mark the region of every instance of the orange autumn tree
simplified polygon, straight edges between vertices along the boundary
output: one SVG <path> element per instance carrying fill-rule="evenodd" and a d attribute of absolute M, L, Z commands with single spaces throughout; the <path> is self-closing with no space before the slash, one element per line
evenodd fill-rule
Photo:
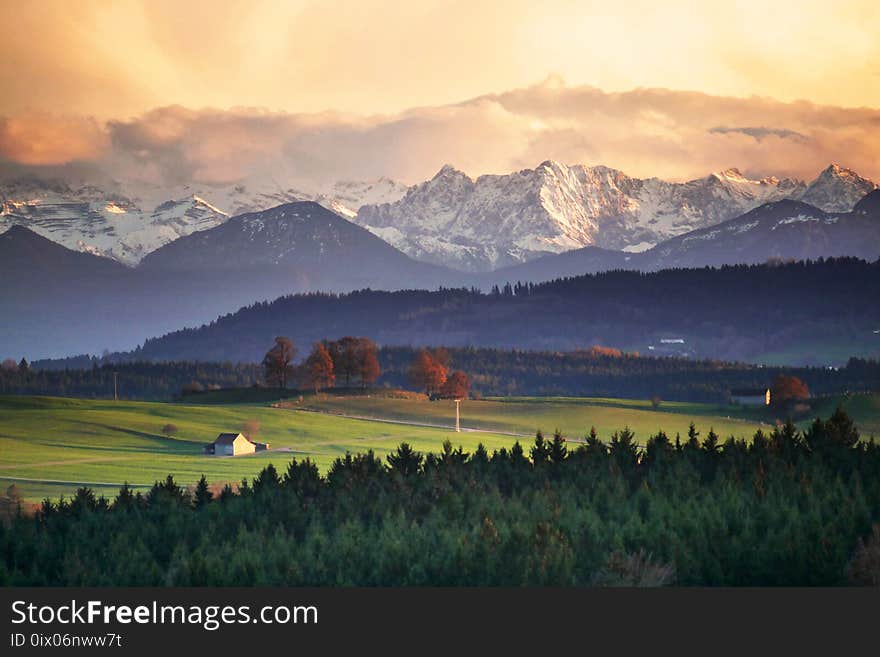
<path fill-rule="evenodd" d="M 356 357 L 357 373 L 361 380 L 362 387 L 366 388 L 374 384 L 381 374 L 381 370 L 378 359 L 378 348 L 375 342 L 366 337 L 358 338 L 357 359 Z"/>
<path fill-rule="evenodd" d="M 445 350 L 433 352 L 423 348 L 416 353 L 409 370 L 409 380 L 414 387 L 424 390 L 429 396 L 439 393 L 447 378 L 447 367 L 443 361 L 448 359 Z"/>
<path fill-rule="evenodd" d="M 783 404 L 791 402 L 810 398 L 810 393 L 808 387 L 802 380 L 797 377 L 793 376 L 780 375 L 775 379 L 771 388 L 771 402 L 775 404 Z"/>
<path fill-rule="evenodd" d="M 359 338 L 352 336 L 345 336 L 333 341 L 325 341 L 324 343 L 333 361 L 334 373 L 345 387 L 350 387 L 352 379 L 357 375 L 358 367 L 358 354 Z"/>
<path fill-rule="evenodd" d="M 321 388 L 333 386 L 335 379 L 333 360 L 329 352 L 324 344 L 319 342 L 314 345 L 313 349 L 305 363 L 305 377 L 309 386 L 314 388 L 316 395 Z"/>
<path fill-rule="evenodd" d="M 468 395 L 470 387 L 470 379 L 464 372 L 457 370 L 450 373 L 440 390 L 440 396 L 449 399 L 465 399 Z"/>

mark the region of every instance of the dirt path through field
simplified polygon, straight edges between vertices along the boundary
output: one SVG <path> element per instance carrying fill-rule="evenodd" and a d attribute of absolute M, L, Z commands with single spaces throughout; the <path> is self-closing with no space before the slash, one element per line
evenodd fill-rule
<path fill-rule="evenodd" d="M 316 413 L 330 416 L 363 421 L 376 422 L 410 426 L 448 430 L 454 432 L 456 428 L 452 425 L 446 425 L 402 420 L 372 417 L 368 416 L 352 415 L 307 408 L 293 408 L 294 411 Z M 532 437 L 532 434 L 518 433 L 499 430 L 468 427 L 461 426 L 461 432 L 466 433 L 485 433 L 516 437 Z"/>

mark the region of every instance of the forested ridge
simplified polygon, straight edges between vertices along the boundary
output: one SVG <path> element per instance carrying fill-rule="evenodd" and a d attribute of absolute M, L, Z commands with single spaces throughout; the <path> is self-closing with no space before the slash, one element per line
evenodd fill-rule
<path fill-rule="evenodd" d="M 665 337 L 682 338 L 688 354 L 720 360 L 751 360 L 769 352 L 796 353 L 795 361 L 820 365 L 841 364 L 847 357 L 870 353 L 880 338 L 874 332 L 880 325 L 880 264 L 844 258 L 795 263 L 733 266 L 652 272 L 614 271 L 559 280 L 537 285 L 512 282 L 489 293 L 463 289 L 387 292 L 365 290 L 341 295 L 320 293 L 289 296 L 248 306 L 201 327 L 185 329 L 146 341 L 129 359 L 257 362 L 263 355 L 266 343 L 278 335 L 289 336 L 296 344 L 309 345 L 328 336 L 358 334 L 384 345 L 426 346 L 439 345 L 570 351 L 600 345 L 645 353 Z M 842 359 L 835 349 L 852 349 Z"/>
<path fill-rule="evenodd" d="M 653 435 L 640 448 L 636 437 L 626 429 L 614 433 L 605 444 L 593 432 L 574 449 L 558 435 L 547 441 L 540 433 L 529 450 L 519 445 L 489 454 L 481 447 L 469 454 L 446 443 L 438 454 L 418 454 L 404 443 L 383 462 L 371 452 L 338 458 L 324 477 L 310 460 L 293 460 L 281 473 L 269 465 L 253 480 L 218 490 L 203 479 L 192 491 L 179 487 L 170 476 L 143 495 L 124 487 L 112 503 L 83 488 L 71 500 L 47 501 L 33 517 L 15 513 L 0 529 L 0 585 L 453 585 L 831 585 L 878 582 L 880 532 L 871 528 L 880 518 L 880 446 L 862 441 L 847 414 L 839 411 L 827 420 L 816 420 L 803 434 L 787 423 L 768 434 L 758 431 L 750 443 L 692 430 L 686 436 Z"/>

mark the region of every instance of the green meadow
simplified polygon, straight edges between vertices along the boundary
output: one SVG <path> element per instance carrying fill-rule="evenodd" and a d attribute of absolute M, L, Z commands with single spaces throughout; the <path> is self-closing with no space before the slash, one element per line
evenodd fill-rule
<path fill-rule="evenodd" d="M 105 495 L 114 495 L 123 482 L 145 488 L 170 473 L 182 484 L 192 484 L 204 473 L 212 483 L 240 481 L 244 477 L 254 477 L 268 462 L 283 470 L 292 457 L 311 457 L 323 471 L 347 451 L 364 452 L 371 449 L 383 455 L 405 440 L 421 451 L 437 451 L 448 438 L 470 449 L 482 441 L 489 450 L 512 444 L 514 438 L 490 433 L 457 434 L 453 431 L 346 419 L 327 415 L 272 408 L 268 404 L 192 405 L 165 403 L 99 401 L 61 398 L 0 396 L 0 485 L 16 484 L 29 502 L 71 493 L 80 485 L 89 485 Z M 244 423 L 256 419 L 262 427 L 256 439 L 290 451 L 272 451 L 232 458 L 203 455 L 202 449 L 222 431 L 239 431 Z M 163 425 L 173 423 L 179 430 L 169 438 L 162 434 Z"/>
<path fill-rule="evenodd" d="M 462 401 L 461 406 L 461 426 L 533 436 L 538 429 L 549 435 L 558 429 L 568 438 L 583 438 L 593 426 L 601 438 L 607 438 L 615 431 L 627 426 L 643 441 L 662 429 L 673 439 L 676 432 L 685 435 L 692 420 L 703 435 L 712 427 L 721 436 L 751 437 L 755 430 L 771 419 L 760 409 L 748 409 L 692 403 L 664 402 L 655 410 L 649 401 L 593 398 L 539 398 L 517 397 Z M 360 397 L 329 397 L 318 399 L 312 397 L 305 400 L 304 407 L 344 415 L 433 424 L 454 425 L 455 411 L 454 402 L 446 400 L 432 402 L 420 400 Z"/>
<path fill-rule="evenodd" d="M 307 396 L 302 403 L 288 402 L 289 408 L 273 408 L 268 401 L 245 403 L 222 403 L 222 397 L 205 404 L 132 402 L 42 397 L 0 396 L 0 487 L 15 483 L 29 502 L 71 494 L 81 484 L 112 497 L 123 482 L 144 489 L 170 473 L 182 484 L 192 484 L 204 473 L 211 483 L 235 482 L 254 476 L 270 462 L 282 471 L 292 457 L 313 459 L 322 471 L 347 452 L 364 452 L 370 449 L 383 456 L 405 440 L 421 452 L 437 452 L 446 439 L 470 452 L 481 442 L 491 451 L 519 440 L 527 443 L 538 429 L 549 435 L 558 428 L 569 439 L 582 438 L 594 425 L 602 438 L 625 426 L 633 429 L 640 444 L 661 428 L 671 436 L 685 434 L 692 420 L 704 437 L 711 427 L 724 439 L 731 435 L 746 438 L 775 419 L 762 409 L 743 409 L 699 404 L 663 402 L 655 410 L 649 402 L 616 399 L 530 398 L 468 400 L 461 403 L 462 433 L 454 433 L 454 402 L 372 397 Z M 238 431 L 252 419 L 260 422 L 258 440 L 269 443 L 273 451 L 233 458 L 206 456 L 201 450 L 221 432 Z M 864 436 L 880 435 L 880 395 L 847 399 L 843 405 L 854 416 Z M 838 400 L 820 401 L 819 410 L 825 415 L 832 412 Z M 162 434 L 163 425 L 175 424 L 178 431 L 169 437 Z"/>

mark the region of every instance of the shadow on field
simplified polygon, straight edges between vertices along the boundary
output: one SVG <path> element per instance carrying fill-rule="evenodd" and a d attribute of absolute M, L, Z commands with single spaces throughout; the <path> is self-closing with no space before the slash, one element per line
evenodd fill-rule
<path fill-rule="evenodd" d="M 211 440 L 200 441 L 196 441 L 170 437 L 145 432 L 118 426 L 93 422 L 84 422 L 81 424 L 85 425 L 125 434 L 148 441 L 156 445 L 156 451 L 168 451 L 170 447 L 174 452 L 182 452 L 187 453 L 193 451 L 202 452 L 204 445 Z M 148 448 L 141 449 L 134 447 L 135 448 L 128 448 L 132 451 L 155 451 Z M 100 448 L 100 446 L 83 446 L 91 449 Z"/>

